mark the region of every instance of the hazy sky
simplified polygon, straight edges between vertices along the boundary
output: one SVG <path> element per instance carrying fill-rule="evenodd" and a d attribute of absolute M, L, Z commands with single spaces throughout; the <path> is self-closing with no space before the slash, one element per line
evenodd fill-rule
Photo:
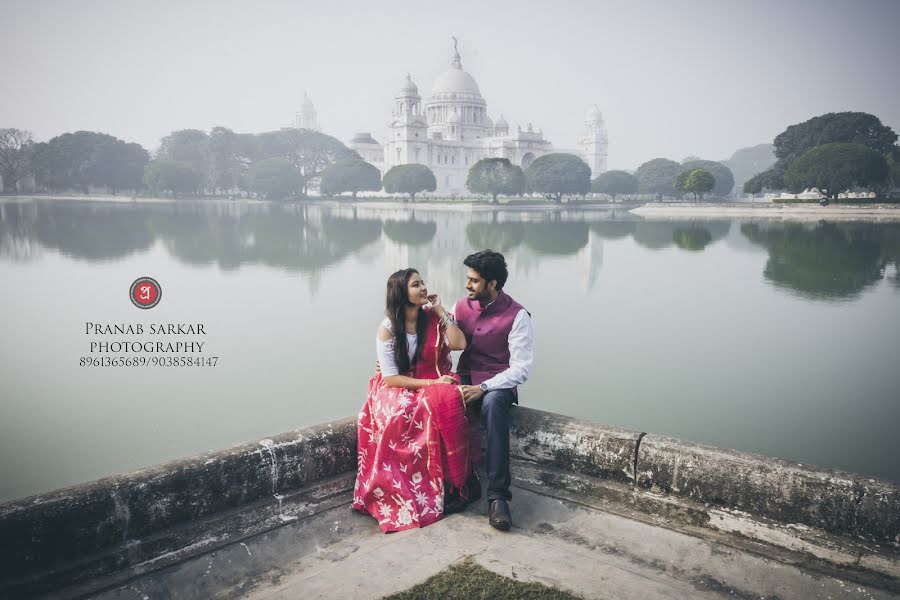
<path fill-rule="evenodd" d="M 898 73 L 900 0 L 812 1 L 558 2 L 340 2 L 266 1 L 0 0 L 2 83 L 0 90 L 0 127 L 28 128 L 41 140 L 79 129 L 102 131 L 155 150 L 161 137 L 175 129 L 226 126 L 240 132 L 258 132 L 290 125 L 306 89 L 314 102 L 324 131 L 346 141 L 356 131 L 368 131 L 383 142 L 394 96 L 408 70 L 426 98 L 436 76 L 448 67 L 452 51 L 451 35 L 458 36 L 463 68 L 475 77 L 494 120 L 502 112 L 513 127 L 531 122 L 558 148 L 573 148 L 583 132 L 586 109 L 595 102 L 604 113 L 610 138 L 609 167 L 631 169 L 653 157 L 725 159 L 739 147 L 768 142 L 788 125 L 825 112 L 851 110 L 870 112 L 900 133 L 900 77 Z"/>

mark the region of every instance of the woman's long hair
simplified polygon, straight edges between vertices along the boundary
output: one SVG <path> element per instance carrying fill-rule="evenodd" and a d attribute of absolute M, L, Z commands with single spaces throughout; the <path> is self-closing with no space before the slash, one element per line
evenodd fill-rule
<path fill-rule="evenodd" d="M 407 268 L 393 273 L 387 281 L 386 304 L 386 314 L 390 321 L 395 340 L 394 345 L 395 359 L 401 374 L 407 373 L 411 367 L 407 344 L 405 311 L 406 307 L 411 305 L 409 300 L 408 283 L 413 274 L 418 274 L 417 269 Z M 414 363 L 421 358 L 423 348 L 425 343 L 427 316 L 421 306 L 418 311 L 416 331 L 417 335 L 417 348 L 413 359 Z"/>

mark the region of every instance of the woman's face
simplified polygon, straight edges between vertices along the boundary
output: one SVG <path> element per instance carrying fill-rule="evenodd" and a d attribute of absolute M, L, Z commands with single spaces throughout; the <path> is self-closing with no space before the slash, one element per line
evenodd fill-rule
<path fill-rule="evenodd" d="M 421 306 L 428 303 L 427 296 L 427 289 L 424 282 L 418 273 L 413 273 L 408 282 L 408 297 L 410 304 L 417 306 Z"/>

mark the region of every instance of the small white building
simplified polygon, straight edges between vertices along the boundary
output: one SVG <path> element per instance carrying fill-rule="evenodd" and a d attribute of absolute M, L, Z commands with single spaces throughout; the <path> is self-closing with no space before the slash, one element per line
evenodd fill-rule
<path fill-rule="evenodd" d="M 469 168 L 482 158 L 506 158 L 525 169 L 538 157 L 555 151 L 551 142 L 543 137 L 542 129 L 535 131 L 531 123 L 527 123 L 524 130 L 518 125 L 513 131 L 501 113 L 495 123 L 488 114 L 487 105 L 474 78 L 462 68 L 460 55 L 454 37 L 454 51 L 449 68 L 436 78 L 429 96 L 423 100 L 416 85 L 408 73 L 394 99 L 392 115 L 386 139 L 382 145 L 368 133 L 358 133 L 347 144 L 366 160 L 384 172 L 396 165 L 416 163 L 428 166 L 436 176 L 438 194 L 467 194 L 465 183 Z M 607 169 L 608 139 L 602 115 L 595 104 L 588 111 L 585 122 L 587 131 L 576 152 L 590 166 L 593 178 Z M 380 153 L 382 160 L 374 160 Z"/>

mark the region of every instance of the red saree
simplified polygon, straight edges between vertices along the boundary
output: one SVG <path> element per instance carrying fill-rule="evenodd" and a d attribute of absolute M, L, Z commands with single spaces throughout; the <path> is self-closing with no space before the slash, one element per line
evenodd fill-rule
<path fill-rule="evenodd" d="M 443 505 L 446 479 L 450 488 L 462 488 L 480 449 L 480 440 L 471 440 L 467 432 L 464 402 L 455 384 L 431 385 L 416 391 L 385 386 L 379 372 L 369 382 L 367 401 L 358 416 L 358 468 L 352 508 L 376 517 L 383 532 L 390 532 L 429 525 L 443 517 Z M 449 349 L 444 342 L 438 319 L 432 311 L 428 311 L 427 334 L 421 357 L 408 375 L 423 379 L 435 379 L 443 375 L 452 375 Z"/>

